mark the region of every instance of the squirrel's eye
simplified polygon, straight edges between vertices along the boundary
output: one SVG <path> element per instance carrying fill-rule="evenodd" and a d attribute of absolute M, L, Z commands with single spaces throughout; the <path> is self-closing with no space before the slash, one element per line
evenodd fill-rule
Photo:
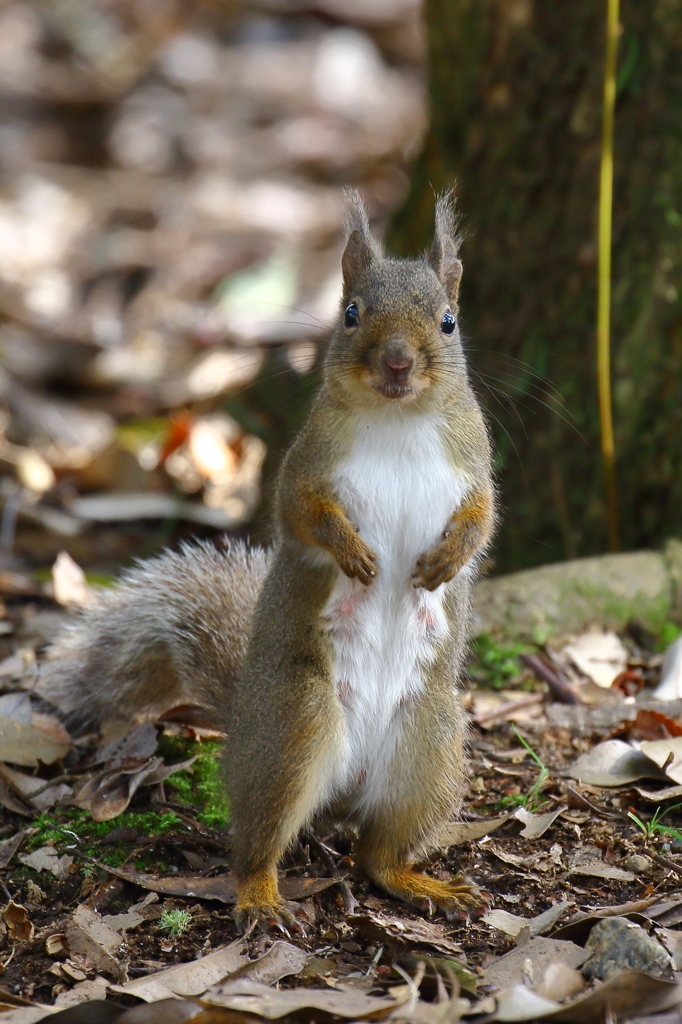
<path fill-rule="evenodd" d="M 344 320 L 344 325 L 349 328 L 358 326 L 360 321 L 358 308 L 355 302 L 348 305 L 345 311 Z"/>
<path fill-rule="evenodd" d="M 443 316 L 440 326 L 440 330 L 445 334 L 449 335 L 454 332 L 456 320 L 454 316 L 450 310 L 446 310 Z"/>

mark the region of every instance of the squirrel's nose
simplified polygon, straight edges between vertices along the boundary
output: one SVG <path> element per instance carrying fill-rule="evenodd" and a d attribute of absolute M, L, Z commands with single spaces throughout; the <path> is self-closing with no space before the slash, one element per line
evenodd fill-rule
<path fill-rule="evenodd" d="M 414 361 L 410 356 L 402 355 L 397 355 L 393 356 L 384 356 L 383 361 L 386 368 L 396 373 L 405 373 L 412 369 Z"/>

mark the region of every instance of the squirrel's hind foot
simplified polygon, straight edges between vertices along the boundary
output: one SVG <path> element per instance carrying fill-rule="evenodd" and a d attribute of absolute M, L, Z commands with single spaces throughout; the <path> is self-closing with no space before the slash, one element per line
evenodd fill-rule
<path fill-rule="evenodd" d="M 404 867 L 396 867 L 378 873 L 375 869 L 370 873 L 373 880 L 391 894 L 430 913 L 434 907 L 443 912 L 450 921 L 465 916 L 476 916 L 485 911 L 488 901 L 486 897 L 472 881 L 462 876 L 458 876 L 446 881 L 442 881 Z"/>
<path fill-rule="evenodd" d="M 292 911 L 279 894 L 276 877 L 269 872 L 252 876 L 238 885 L 238 896 L 233 916 L 238 929 L 244 933 L 254 923 L 263 928 L 276 928 L 288 937 L 293 933 L 300 933 L 305 930 Z"/>
<path fill-rule="evenodd" d="M 280 904 L 236 907 L 233 914 L 236 927 L 241 934 L 247 933 L 254 924 L 265 931 L 274 930 L 281 932 L 288 940 L 294 934 L 305 935 L 305 929 L 286 905 L 282 903 Z"/>

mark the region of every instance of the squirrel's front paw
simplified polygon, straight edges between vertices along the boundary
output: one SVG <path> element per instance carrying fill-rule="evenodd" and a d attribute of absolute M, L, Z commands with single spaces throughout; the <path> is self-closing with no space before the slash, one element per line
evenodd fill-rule
<path fill-rule="evenodd" d="M 418 559 L 413 579 L 415 588 L 423 588 L 430 591 L 434 590 L 443 583 L 447 582 L 453 578 L 462 566 L 461 560 L 457 558 L 452 549 L 452 545 L 446 541 L 430 551 L 424 554 Z"/>
<path fill-rule="evenodd" d="M 353 538 L 355 542 L 352 546 L 336 555 L 337 562 L 344 574 L 351 578 L 356 578 L 365 586 L 370 586 L 377 574 L 376 561 L 378 555 L 360 538 Z"/>

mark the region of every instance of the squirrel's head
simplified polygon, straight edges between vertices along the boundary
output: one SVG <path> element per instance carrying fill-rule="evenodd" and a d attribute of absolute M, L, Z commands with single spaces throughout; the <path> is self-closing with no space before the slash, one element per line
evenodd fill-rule
<path fill-rule="evenodd" d="M 422 408 L 434 408 L 457 395 L 466 379 L 457 321 L 457 299 L 462 270 L 457 254 L 458 247 L 451 195 L 441 195 L 436 202 L 435 233 L 430 252 L 420 260 L 401 260 L 384 257 L 370 233 L 366 212 L 357 192 L 348 195 L 347 242 L 342 258 L 343 292 L 339 321 L 332 336 L 325 365 L 325 378 L 329 389 L 345 402 L 364 407 L 417 404 Z"/>

